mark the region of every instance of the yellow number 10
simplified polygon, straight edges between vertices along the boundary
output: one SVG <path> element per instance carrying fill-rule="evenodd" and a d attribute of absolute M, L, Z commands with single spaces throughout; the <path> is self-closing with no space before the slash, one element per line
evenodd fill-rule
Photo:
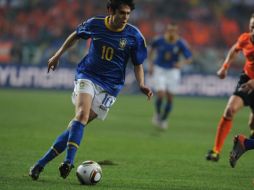
<path fill-rule="evenodd" d="M 113 57 L 114 51 L 114 49 L 110 47 L 104 46 L 102 48 L 102 54 L 101 59 L 104 59 L 102 60 L 106 59 L 107 61 L 111 61 Z"/>

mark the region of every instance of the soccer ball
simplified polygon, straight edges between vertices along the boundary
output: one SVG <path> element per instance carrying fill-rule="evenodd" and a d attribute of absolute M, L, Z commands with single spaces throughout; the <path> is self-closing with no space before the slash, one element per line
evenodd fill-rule
<path fill-rule="evenodd" d="M 101 179 L 102 175 L 102 170 L 100 165 L 96 162 L 91 160 L 86 160 L 88 161 L 84 161 L 82 164 L 78 166 L 76 173 L 76 175 L 79 181 L 82 185 L 94 185 L 98 183 Z"/>

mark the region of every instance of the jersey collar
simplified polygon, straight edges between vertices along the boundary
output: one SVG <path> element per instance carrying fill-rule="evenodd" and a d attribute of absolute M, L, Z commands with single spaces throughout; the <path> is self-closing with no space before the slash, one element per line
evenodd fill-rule
<path fill-rule="evenodd" d="M 106 28 L 110 30 L 111 31 L 115 32 L 119 32 L 123 31 L 126 25 L 121 28 L 118 29 L 114 29 L 110 26 L 109 22 L 109 18 L 111 17 L 108 16 L 106 17 L 105 17 L 104 21 Z"/>

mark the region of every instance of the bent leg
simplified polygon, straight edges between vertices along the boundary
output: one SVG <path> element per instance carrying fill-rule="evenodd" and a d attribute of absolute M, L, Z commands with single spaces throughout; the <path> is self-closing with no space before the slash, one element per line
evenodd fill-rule
<path fill-rule="evenodd" d="M 72 165 L 74 165 L 73 164 L 77 149 L 78 149 L 82 139 L 85 125 L 88 123 L 92 101 L 93 96 L 87 93 L 79 93 L 77 97 L 77 100 L 75 110 L 76 111 L 74 119 L 70 125 L 70 129 L 69 136 L 67 144 L 67 154 L 64 162 L 68 163 Z"/>
<path fill-rule="evenodd" d="M 167 101 L 165 105 L 164 112 L 162 116 L 162 120 L 167 120 L 168 117 L 172 109 L 173 99 L 173 94 L 169 92 L 166 93 L 167 99 Z"/>
<path fill-rule="evenodd" d="M 165 97 L 165 92 L 160 90 L 160 92 L 159 90 L 156 94 L 155 107 L 156 114 L 159 116 L 161 115 L 161 108 L 163 101 L 164 95 Z"/>
<path fill-rule="evenodd" d="M 45 167 L 45 165 L 56 157 L 60 154 L 66 149 L 68 137 L 69 137 L 69 130 L 65 130 L 55 141 L 52 146 L 44 156 L 37 162 L 40 166 Z"/>
<path fill-rule="evenodd" d="M 221 152 L 224 142 L 226 138 L 232 127 L 232 121 L 235 115 L 244 105 L 243 100 L 239 97 L 234 95 L 232 96 L 231 96 L 225 109 L 224 114 L 220 121 L 218 125 L 217 130 L 215 141 L 213 149 L 214 152 L 219 153 Z"/>

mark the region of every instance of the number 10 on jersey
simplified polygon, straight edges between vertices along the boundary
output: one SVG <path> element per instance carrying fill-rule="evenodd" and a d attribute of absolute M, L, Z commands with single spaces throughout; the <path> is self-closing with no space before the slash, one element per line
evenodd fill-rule
<path fill-rule="evenodd" d="M 113 57 L 114 51 L 114 49 L 112 47 L 102 46 L 102 54 L 101 59 L 104 60 L 111 61 Z"/>

